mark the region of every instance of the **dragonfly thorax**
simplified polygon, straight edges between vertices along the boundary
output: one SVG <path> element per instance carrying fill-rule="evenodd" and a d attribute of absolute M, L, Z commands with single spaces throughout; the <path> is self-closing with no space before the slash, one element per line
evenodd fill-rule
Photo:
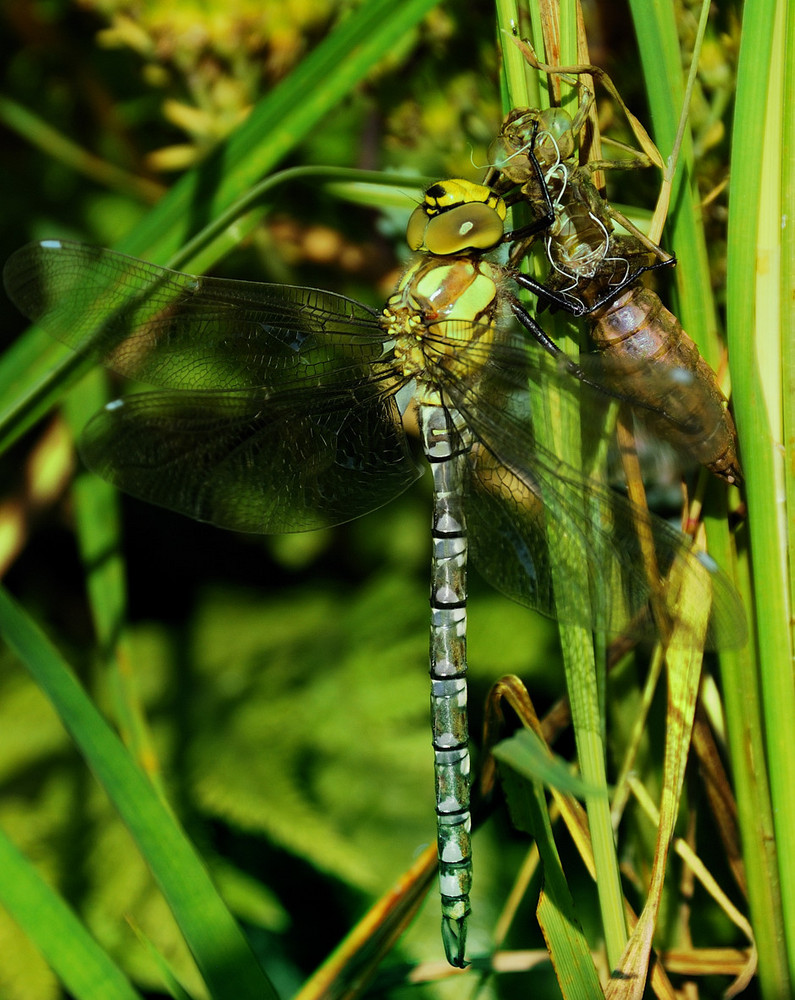
<path fill-rule="evenodd" d="M 395 341 L 395 357 L 402 374 L 421 380 L 432 375 L 435 367 L 448 361 L 455 361 L 457 365 L 467 365 L 467 352 L 471 352 L 470 364 L 483 365 L 484 349 L 493 337 L 495 319 L 499 301 L 496 269 L 487 262 L 464 256 L 441 260 L 422 256 L 409 266 L 396 291 L 390 298 L 384 310 L 384 323 Z"/>

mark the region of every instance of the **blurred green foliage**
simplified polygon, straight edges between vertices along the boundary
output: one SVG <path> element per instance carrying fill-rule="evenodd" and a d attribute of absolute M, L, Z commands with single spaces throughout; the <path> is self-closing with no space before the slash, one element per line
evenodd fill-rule
<path fill-rule="evenodd" d="M 124 552 L 130 609 L 129 658 L 166 792 L 224 894 L 285 993 L 297 985 L 435 835 L 427 685 L 429 517 L 427 481 L 392 506 L 334 531 L 267 539 L 236 537 L 124 499 Z M 32 237 L 67 236 L 102 244 L 114 243 L 141 219 L 175 170 L 201 160 L 341 17 L 348 4 L 71 4 L 34 1 L 3 8 L 3 169 L 1 257 Z M 6 658 L 0 686 L 0 824 L 42 869 L 102 944 L 142 988 L 158 989 L 160 973 L 134 934 L 143 933 L 173 964 L 188 989 L 203 995 L 180 933 L 128 835 L 33 684 Z M 492 10 L 485 2 L 465 11 L 437 7 L 302 144 L 290 161 L 477 177 L 500 119 Z M 218 268 L 223 273 L 330 287 L 376 303 L 384 300 L 396 277 L 404 219 L 386 220 L 308 187 L 292 186 L 260 228 Z M 6 581 L 72 661 L 100 706 L 113 717 L 116 696 L 95 643 L 67 492 L 37 511 Z M 536 691 L 560 692 L 552 628 L 474 581 L 470 650 L 474 723 L 491 681 L 507 670 L 534 676 Z M 0 912 L 0 947 L 8 958 L 0 971 L 0 992 L 14 1000 L 45 1000 L 60 993 L 53 976 L 11 921 Z M 434 896 L 405 943 L 407 956 L 439 958 L 438 901 Z M 502 847 L 480 851 L 477 894 L 488 916 L 489 880 L 511 868 Z M 8 484 L 19 482 L 27 450 L 40 439 L 37 427 L 4 458 Z M 24 325 L 6 301 L 4 336 L 10 340 Z"/>
<path fill-rule="evenodd" d="M 293 990 L 435 835 L 427 685 L 429 502 L 427 477 L 403 498 L 360 521 L 331 531 L 269 539 L 230 535 L 125 498 L 123 536 L 130 619 L 129 667 L 144 710 L 167 796 L 285 996 Z M 358 5 L 327 0 L 146 3 L 19 0 L 2 5 L 0 122 L 3 126 L 0 258 L 29 239 L 54 236 L 112 245 L 132 229 L 180 169 L 202 161 L 239 124 L 253 104 Z M 202 992 L 180 934 L 129 837 L 38 690 L 7 656 L 0 672 L 0 824 L 73 906 L 97 938 L 144 990 L 161 986 L 155 964 L 133 931 L 154 942 L 198 997 Z M 373 72 L 301 143 L 284 165 L 319 164 L 478 178 L 501 118 L 493 8 L 482 1 L 435 7 L 417 30 L 398 40 Z M 341 203 L 320 189 L 286 186 L 263 224 L 217 267 L 220 274 L 327 287 L 379 305 L 399 274 L 403 218 Z M 118 706 L 92 628 L 85 578 L 74 536 L 69 489 L 35 508 L 6 582 L 48 629 L 102 709 L 113 718 Z M 488 686 L 504 672 L 519 673 L 543 706 L 561 693 L 563 682 L 553 627 L 490 591 L 473 574 L 469 640 L 472 732 L 476 743 Z M 472 951 L 486 950 L 491 927 L 526 845 L 501 816 L 477 833 Z M 54 977 L 12 922 L 0 912 L 0 993 L 11 1000 L 46 1000 L 60 996 Z M 628 18 L 619 5 L 607 5 L 589 25 L 594 58 L 614 70 L 623 96 L 639 114 L 644 106 L 619 68 L 630 39 Z M 703 100 L 703 150 L 720 148 L 732 48 L 716 41 Z M 434 894 L 399 948 L 405 960 L 440 958 L 438 902 Z M 23 503 L 28 454 L 42 434 L 37 427 L 4 458 L 0 470 L 11 497 Z M 8 343 L 23 330 L 24 322 L 4 300 L 2 337 Z M 497 980 L 490 995 L 514 995 L 525 979 Z M 590 931 L 587 906 L 578 916 Z"/>

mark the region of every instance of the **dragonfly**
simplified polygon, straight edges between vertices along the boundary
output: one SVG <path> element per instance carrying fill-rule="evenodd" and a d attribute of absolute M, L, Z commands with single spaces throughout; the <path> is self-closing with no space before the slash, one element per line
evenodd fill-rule
<path fill-rule="evenodd" d="M 564 365 L 533 343 L 546 337 L 517 297 L 516 291 L 549 296 L 542 286 L 489 257 L 505 239 L 506 202 L 489 187 L 458 179 L 434 184 L 411 216 L 406 237 L 415 254 L 383 310 L 322 289 L 187 275 L 105 249 L 63 240 L 36 242 L 13 253 L 4 270 L 5 289 L 22 313 L 80 354 L 156 390 L 127 395 L 108 404 L 84 429 L 80 450 L 87 465 L 123 491 L 222 528 L 261 533 L 305 531 L 348 521 L 388 503 L 421 475 L 403 420 L 410 410 L 417 414 L 421 446 L 432 475 L 430 676 L 443 943 L 449 963 L 464 967 L 472 869 L 466 673 L 467 554 L 493 586 L 521 604 L 606 634 L 655 635 L 661 626 L 648 609 L 657 584 L 643 569 L 639 533 L 653 537 L 661 574 L 676 566 L 696 575 L 697 600 L 711 610 L 706 642 L 712 648 L 741 645 L 745 638 L 743 605 L 725 573 L 706 555 L 693 552 L 688 538 L 617 491 L 585 476 L 544 445 L 530 409 L 531 393 L 573 393 L 585 412 L 604 406 L 597 359 L 584 374 L 575 364 Z M 566 600 L 566 582 L 586 566 L 592 604 Z M 675 594 L 664 589 L 655 613 L 675 617 Z M 546 528 L 554 521 L 557 538 L 554 580 Z"/>
<path fill-rule="evenodd" d="M 550 267 L 545 284 L 570 299 L 562 307 L 580 316 L 584 307 L 597 350 L 613 360 L 613 371 L 606 375 L 606 384 L 618 391 L 631 380 L 635 394 L 649 405 L 638 411 L 645 424 L 656 434 L 730 484 L 742 483 L 735 428 L 728 404 L 715 375 L 675 315 L 666 308 L 655 291 L 638 282 L 644 272 L 675 265 L 676 259 L 648 238 L 601 196 L 592 179 L 593 170 L 649 164 L 648 158 L 638 154 L 634 160 L 596 160 L 580 165 L 576 158 L 578 138 L 587 121 L 594 96 L 580 83 L 582 98 L 574 118 L 563 108 L 536 109 L 518 108 L 510 112 L 491 150 L 491 159 L 498 164 L 491 184 L 502 194 L 527 201 L 537 213 L 548 213 L 550 195 L 555 221 L 543 230 L 544 247 Z M 614 233 L 614 221 L 629 231 L 625 236 Z M 544 179 L 539 185 L 537 172 L 540 163 Z"/>

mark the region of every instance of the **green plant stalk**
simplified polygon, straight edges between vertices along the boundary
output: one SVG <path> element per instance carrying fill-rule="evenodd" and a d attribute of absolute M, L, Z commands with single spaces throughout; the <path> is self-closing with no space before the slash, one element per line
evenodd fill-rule
<path fill-rule="evenodd" d="M 624 904 L 607 792 L 604 725 L 592 634 L 584 628 L 559 625 L 561 643 L 579 763 L 584 783 L 591 790 L 585 797 L 594 856 L 598 896 L 609 962 L 614 968 L 618 963 L 627 940 Z M 556 401 L 533 392 L 531 399 L 535 427 L 540 436 L 549 428 L 556 438 L 546 443 L 553 453 L 569 457 L 569 463 L 577 467 L 581 464 L 581 443 L 579 416 L 576 407 L 567 405 L 567 400 Z M 554 523 L 550 522 L 548 530 L 553 581 L 561 610 L 569 602 L 579 607 L 589 603 L 588 568 L 583 564 L 575 579 L 557 579 L 555 575 L 557 541 Z M 573 0 L 567 0 L 561 6 L 561 58 L 565 64 L 577 63 L 576 6 Z M 555 324 L 557 341 L 565 351 L 577 353 L 577 341 L 566 336 L 572 325 L 558 320 Z M 547 105 L 547 88 L 539 82 L 531 89 L 541 96 L 537 107 Z M 540 34 L 534 34 L 534 46 L 542 60 L 545 56 Z M 534 30 L 541 27 L 532 4 L 531 14 Z M 509 89 L 510 106 L 517 105 Z M 518 13 L 511 15 L 518 22 Z"/>
<path fill-rule="evenodd" d="M 527 64 L 517 46 L 511 40 L 519 30 L 519 14 L 517 0 L 496 0 L 497 23 L 499 34 L 498 39 L 502 54 L 503 110 L 507 112 L 511 107 L 528 106 L 535 106 L 538 99 L 537 83 L 527 71 Z"/>
<path fill-rule="evenodd" d="M 791 168 L 791 156 L 782 157 L 782 122 L 791 110 L 792 92 L 782 92 L 785 75 L 790 82 L 794 15 L 774 0 L 761 0 L 744 8 L 733 134 L 729 213 L 727 319 L 730 354 L 734 360 L 734 405 L 745 471 L 758 663 L 749 648 L 746 672 L 737 678 L 747 686 L 742 692 L 750 699 L 762 698 L 767 758 L 749 759 L 742 716 L 727 716 L 738 791 L 752 916 L 760 954 L 760 978 L 766 998 L 792 995 L 795 978 L 795 798 L 795 763 L 791 750 L 795 711 L 788 595 L 792 592 L 791 569 L 783 513 L 793 501 L 780 502 L 786 481 L 782 460 L 783 429 L 780 362 L 790 353 L 791 328 L 781 322 L 791 310 L 792 273 L 779 275 L 782 209 L 781 190 L 793 178 L 780 174 L 782 159 Z M 766 764 L 772 801 L 772 823 L 777 836 L 774 845 L 761 840 L 770 808 L 762 796 L 766 782 L 758 779 Z M 781 968 L 775 934 L 783 935 L 787 953 L 787 971 Z M 783 373 L 785 387 L 793 375 L 791 371 Z M 727 676 L 724 688 L 735 679 Z M 771 877 L 775 865 L 779 878 Z"/>

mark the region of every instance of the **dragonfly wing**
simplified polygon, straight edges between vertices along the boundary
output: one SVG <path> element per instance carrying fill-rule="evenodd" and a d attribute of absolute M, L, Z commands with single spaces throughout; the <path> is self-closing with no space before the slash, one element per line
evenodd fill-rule
<path fill-rule="evenodd" d="M 646 531 L 653 541 L 660 575 L 664 577 L 674 565 L 688 567 L 697 577 L 694 600 L 713 605 L 707 641 L 711 648 L 732 648 L 743 644 L 746 632 L 742 603 L 730 580 L 713 562 L 692 552 L 688 538 L 658 517 L 637 507 L 620 493 L 579 473 L 540 443 L 533 425 L 530 392 L 541 392 L 547 383 L 564 394 L 575 394 L 577 406 L 592 393 L 528 347 L 497 339 L 477 367 L 470 356 L 456 366 L 445 353 L 444 390 L 452 406 L 460 411 L 477 439 L 471 453 L 467 514 L 473 562 L 491 584 L 515 600 L 561 620 L 613 635 L 651 636 L 656 629 L 647 608 L 659 580 L 648 576 L 639 538 Z M 671 616 L 675 595 L 660 595 L 662 613 Z M 583 434 L 591 433 L 586 408 Z M 544 369 L 551 378 L 545 384 Z"/>
<path fill-rule="evenodd" d="M 52 240 L 31 244 L 13 253 L 3 269 L 7 293 L 24 315 L 40 324 L 59 341 L 123 375 L 151 385 L 178 390 L 212 390 L 278 386 L 288 379 L 321 379 L 327 370 L 366 364 L 382 356 L 386 339 L 375 310 L 348 298 L 316 289 L 187 275 L 116 252 L 69 241 Z"/>
<path fill-rule="evenodd" d="M 554 618 L 556 610 L 546 532 L 546 517 L 540 496 L 524 482 L 514 477 L 481 441 L 476 441 L 470 454 L 470 473 L 466 501 L 466 515 L 470 552 L 475 566 L 491 585 L 514 600 Z"/>
<path fill-rule="evenodd" d="M 87 465 L 119 488 L 132 495 L 220 527 L 244 532 L 273 533 L 308 530 L 345 522 L 386 504 L 421 475 L 409 452 L 393 395 L 362 385 L 356 390 L 301 390 L 266 398 L 250 392 L 198 393 L 142 392 L 111 403 L 88 423 L 80 448 Z"/>
<path fill-rule="evenodd" d="M 613 635 L 623 633 L 646 637 L 655 631 L 645 614 L 651 586 L 644 572 L 636 536 L 623 537 L 612 510 L 614 495 L 568 476 L 567 481 L 552 482 L 542 467 L 543 453 L 536 447 L 533 454 L 534 475 L 521 463 L 509 467 L 507 457 L 497 457 L 481 439 L 474 450 L 466 519 L 471 533 L 470 545 L 475 566 L 492 585 L 516 601 L 562 621 Z M 550 544 L 549 531 L 554 531 L 554 542 Z"/>
<path fill-rule="evenodd" d="M 543 393 L 553 388 L 570 395 L 577 392 L 579 409 L 585 412 L 589 429 L 599 430 L 609 403 L 619 402 L 627 404 L 655 439 L 666 447 L 671 444 L 693 462 L 692 449 L 715 433 L 717 396 L 704 400 L 705 393 L 703 369 L 689 369 L 682 357 L 694 365 L 688 345 L 680 345 L 677 353 L 670 351 L 667 357 L 622 356 L 617 352 L 581 354 L 575 360 L 564 354 L 554 357 L 537 347 L 527 332 L 516 324 L 505 325 L 494 343 L 470 349 L 468 357 L 492 376 L 498 375 L 503 389 L 510 387 L 522 393 L 531 382 Z M 677 341 L 684 339 L 680 330 Z"/>

